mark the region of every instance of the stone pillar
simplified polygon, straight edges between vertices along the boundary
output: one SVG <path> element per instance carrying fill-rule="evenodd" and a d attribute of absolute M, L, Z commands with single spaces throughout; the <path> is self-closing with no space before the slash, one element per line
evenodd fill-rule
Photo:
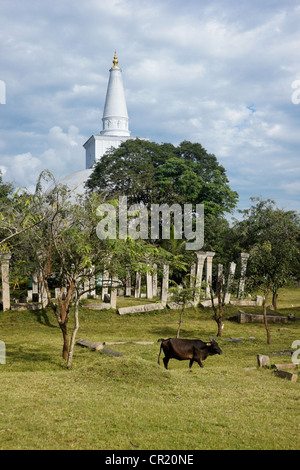
<path fill-rule="evenodd" d="M 89 291 L 88 296 L 94 298 L 96 297 L 96 281 L 94 273 L 95 271 L 95 266 L 92 266 L 89 271 Z"/>
<path fill-rule="evenodd" d="M 195 263 L 191 265 L 190 272 L 190 288 L 193 289 L 195 285 L 196 268 L 196 263 Z"/>
<path fill-rule="evenodd" d="M 32 301 L 35 302 L 39 302 L 39 291 L 38 278 L 37 273 L 34 273 L 32 277 Z"/>
<path fill-rule="evenodd" d="M 209 284 L 213 283 L 212 282 L 212 263 L 215 252 L 206 252 L 206 295 L 207 298 L 210 298 L 210 288 Z"/>
<path fill-rule="evenodd" d="M 89 290 L 89 281 L 88 274 L 85 269 L 85 278 L 82 284 L 82 292 L 83 292 L 81 296 L 80 295 L 80 299 L 86 299 L 88 298 Z"/>
<path fill-rule="evenodd" d="M 112 282 L 110 298 L 110 304 L 111 308 L 116 309 L 117 298 L 117 294 L 118 278 L 117 276 L 113 276 L 112 278 Z"/>
<path fill-rule="evenodd" d="M 227 282 L 226 289 L 224 296 L 224 304 L 228 304 L 229 303 L 231 294 L 230 293 L 230 287 L 231 287 L 235 272 L 236 266 L 237 265 L 233 262 L 230 262 L 229 265 L 229 270 Z"/>
<path fill-rule="evenodd" d="M 135 298 L 140 298 L 141 284 L 141 273 L 138 271 L 136 271 L 135 286 Z"/>
<path fill-rule="evenodd" d="M 146 295 L 148 299 L 152 299 L 153 297 L 153 282 L 152 275 L 148 270 L 146 273 Z"/>
<path fill-rule="evenodd" d="M 90 297 L 95 298 L 96 296 L 96 282 L 95 277 L 93 274 L 90 279 L 90 291 L 89 293 Z"/>
<path fill-rule="evenodd" d="M 218 284 L 221 278 L 222 276 L 223 278 L 223 264 L 220 264 L 220 262 L 217 266 L 217 284 Z M 223 284 L 224 282 L 224 277 L 223 279 Z"/>
<path fill-rule="evenodd" d="M 126 279 L 125 292 L 125 296 L 127 297 L 131 297 L 131 274 L 130 270 L 131 266 L 130 265 L 126 265 Z"/>
<path fill-rule="evenodd" d="M 250 255 L 246 253 L 241 253 L 241 270 L 239 283 L 238 292 L 238 297 L 239 299 L 243 298 L 245 285 L 246 270 L 247 268 L 248 259 Z"/>
<path fill-rule="evenodd" d="M 34 273 L 32 277 L 32 293 L 34 294 L 38 294 L 39 290 L 38 292 L 38 280 L 37 273 Z"/>
<path fill-rule="evenodd" d="M 219 290 L 220 289 L 222 293 L 222 291 L 224 282 L 223 271 L 223 264 L 221 264 L 219 263 L 217 267 L 217 278 L 216 289 L 217 295 Z M 221 286 L 220 284 L 221 278 L 222 279 Z"/>
<path fill-rule="evenodd" d="M 0 255 L 1 264 L 2 284 L 2 293 L 3 311 L 9 310 L 10 308 L 10 296 L 9 275 L 9 262 L 11 258 L 11 254 L 9 253 L 4 253 Z"/>
<path fill-rule="evenodd" d="M 169 277 L 169 265 L 165 264 L 163 266 L 163 276 L 162 280 L 161 297 L 161 301 L 162 305 L 166 306 L 168 298 Z"/>
<path fill-rule="evenodd" d="M 106 270 L 104 270 L 102 278 L 102 288 L 101 297 L 103 301 L 104 299 L 105 294 L 108 294 L 108 288 L 109 276 L 109 272 Z"/>
<path fill-rule="evenodd" d="M 153 267 L 153 276 L 152 291 L 153 297 L 156 297 L 157 295 L 157 264 L 154 264 Z"/>
<path fill-rule="evenodd" d="M 206 252 L 195 252 L 197 257 L 196 276 L 195 286 L 194 301 L 194 305 L 197 306 L 200 300 L 200 293 L 202 280 L 204 263 L 206 258 Z"/>
<path fill-rule="evenodd" d="M 58 299 L 60 295 L 61 289 L 59 288 L 55 288 L 55 299 Z"/>

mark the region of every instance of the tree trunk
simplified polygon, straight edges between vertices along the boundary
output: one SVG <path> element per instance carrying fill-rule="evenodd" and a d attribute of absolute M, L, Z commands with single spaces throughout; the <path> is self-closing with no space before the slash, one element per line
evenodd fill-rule
<path fill-rule="evenodd" d="M 60 323 L 60 327 L 63 335 L 63 345 L 62 356 L 64 360 L 67 360 L 68 356 L 69 348 L 69 338 L 67 328 L 67 323 Z"/>
<path fill-rule="evenodd" d="M 218 290 L 218 303 L 219 315 L 216 307 L 214 304 L 213 295 L 213 291 L 211 285 L 210 286 L 210 293 L 212 305 L 213 311 L 214 309 L 214 320 L 216 321 L 218 329 L 217 336 L 220 337 L 221 337 L 222 333 L 222 322 L 223 308 L 222 301 L 221 296 L 222 298 L 222 294 L 221 290 Z"/>
<path fill-rule="evenodd" d="M 178 327 L 176 338 L 179 338 L 179 335 L 182 322 L 182 318 L 184 310 L 184 304 L 182 308 L 183 309 L 181 309 L 179 322 Z"/>
<path fill-rule="evenodd" d="M 63 359 L 67 360 L 69 351 L 69 338 L 67 329 L 67 325 L 69 317 L 69 313 L 73 294 L 74 290 L 74 282 L 71 282 L 69 288 L 67 292 L 66 299 L 62 302 L 62 296 L 64 292 L 65 288 L 62 288 L 58 303 L 59 303 L 59 314 L 56 313 L 57 318 L 63 335 L 63 348 L 62 355 Z"/>
<path fill-rule="evenodd" d="M 221 337 L 222 333 L 222 323 L 223 313 L 222 294 L 223 276 L 224 275 L 222 275 L 219 280 L 218 291 L 218 302 L 219 314 L 217 323 L 218 325 L 218 332 L 217 336 L 220 337 Z"/>
<path fill-rule="evenodd" d="M 77 332 L 79 328 L 79 296 L 77 295 L 75 303 L 75 309 L 74 313 L 75 325 L 72 334 L 69 351 L 68 355 L 67 368 L 70 369 L 72 368 L 72 364 L 73 354 L 76 337 Z"/>
<path fill-rule="evenodd" d="M 270 330 L 268 325 L 267 316 L 267 300 L 269 292 L 269 290 L 268 288 L 265 292 L 265 294 L 263 303 L 264 321 L 265 326 L 267 333 L 267 344 L 271 344 Z"/>
<path fill-rule="evenodd" d="M 277 292 L 273 292 L 272 303 L 273 308 L 274 306 L 274 310 L 277 310 L 277 304 L 278 294 Z"/>

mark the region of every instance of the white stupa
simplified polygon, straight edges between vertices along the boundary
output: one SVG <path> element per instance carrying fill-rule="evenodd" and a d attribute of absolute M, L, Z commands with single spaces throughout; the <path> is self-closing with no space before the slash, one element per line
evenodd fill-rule
<path fill-rule="evenodd" d="M 102 120 L 102 129 L 99 134 L 91 136 L 85 144 L 83 145 L 86 151 L 86 169 L 90 168 L 100 160 L 107 150 L 113 147 L 116 148 L 123 142 L 129 139 L 134 139 L 137 137 L 131 137 L 131 133 L 129 130 L 129 121 L 122 77 L 122 70 L 118 65 L 118 60 L 115 52 L 113 63 L 113 67 L 109 70 L 110 74 L 108 84 L 104 109 Z M 143 140 L 149 140 L 145 138 L 139 137 Z"/>
<path fill-rule="evenodd" d="M 60 183 L 68 186 L 73 191 L 78 194 L 83 194 L 85 191 L 85 183 L 91 174 L 95 163 L 99 162 L 104 154 L 111 148 L 115 148 L 119 147 L 121 143 L 129 139 L 135 139 L 138 137 L 132 137 L 129 128 L 129 121 L 125 96 L 122 77 L 122 71 L 118 64 L 117 54 L 115 53 L 113 61 L 113 66 L 110 71 L 105 103 L 102 120 L 102 129 L 99 134 L 93 135 L 87 140 L 83 146 L 86 152 L 86 169 L 75 172 L 62 179 Z M 142 140 L 149 140 L 148 138 L 142 137 L 138 138 Z"/>

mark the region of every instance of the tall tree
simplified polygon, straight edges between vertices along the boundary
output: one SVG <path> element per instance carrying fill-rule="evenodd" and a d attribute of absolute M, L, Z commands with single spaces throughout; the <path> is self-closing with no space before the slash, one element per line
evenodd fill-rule
<path fill-rule="evenodd" d="M 48 303 L 54 313 L 62 333 L 63 339 L 62 357 L 67 360 L 67 367 L 71 369 L 76 334 L 79 326 L 79 301 L 82 294 L 91 289 L 91 280 L 105 269 L 109 271 L 111 276 L 119 276 L 123 274 L 127 263 L 134 269 L 139 270 L 141 265 L 146 270 L 151 268 L 151 261 L 163 263 L 170 256 L 162 250 L 141 240 L 134 240 L 128 237 L 124 240 L 114 239 L 99 239 L 96 231 L 99 221 L 99 217 L 97 209 L 103 200 L 97 193 L 88 198 L 79 197 L 75 200 L 68 188 L 54 184 L 53 188 L 45 193 L 39 180 L 35 196 L 35 211 L 34 216 L 41 221 L 35 230 L 23 232 L 22 242 L 18 248 L 17 256 L 23 269 L 23 273 L 30 275 L 37 271 L 42 289 L 47 293 Z M 60 295 L 57 301 L 51 298 L 48 281 L 54 272 L 57 285 L 60 287 Z M 70 339 L 68 325 L 72 309 L 74 312 L 75 326 Z M 182 265 L 180 259 L 173 257 L 176 265 Z M 82 287 L 87 283 L 89 287 Z"/>
<path fill-rule="evenodd" d="M 238 194 L 230 189 L 229 183 L 224 167 L 219 164 L 215 155 L 207 153 L 200 144 L 184 141 L 177 147 L 169 143 L 161 144 L 136 139 L 123 142 L 119 148 L 110 150 L 95 166 L 94 170 L 87 182 L 87 187 L 91 190 L 106 194 L 109 199 L 121 195 L 131 196 L 132 203 L 142 202 L 149 208 L 152 203 L 160 204 L 165 203 L 169 204 L 180 203 L 204 204 L 206 214 L 221 215 L 231 211 L 237 204 Z"/>
<path fill-rule="evenodd" d="M 12 244 L 16 243 L 18 236 L 38 225 L 42 220 L 39 214 L 37 217 L 35 209 L 37 201 L 35 195 L 28 192 L 26 188 L 14 190 L 12 183 L 3 183 L 1 172 L 0 174 L 0 245 L 1 251 L 11 251 Z"/>
<path fill-rule="evenodd" d="M 241 244 L 250 254 L 248 269 L 248 277 L 254 286 L 263 290 L 264 298 L 263 306 L 266 330 L 267 330 L 267 340 L 270 344 L 270 333 L 267 321 L 266 308 L 269 294 L 273 292 L 273 301 L 275 309 L 279 289 L 285 285 L 290 280 L 294 273 L 295 261 L 299 263 L 300 255 L 300 222 L 299 215 L 294 211 L 285 211 L 276 207 L 275 202 L 270 200 L 264 201 L 260 199 L 252 198 L 255 203 L 250 209 L 243 211 L 244 219 L 236 224 L 235 228 L 240 234 Z"/>

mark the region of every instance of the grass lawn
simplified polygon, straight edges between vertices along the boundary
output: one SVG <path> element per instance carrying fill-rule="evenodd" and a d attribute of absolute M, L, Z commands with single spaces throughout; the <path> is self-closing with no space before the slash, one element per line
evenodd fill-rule
<path fill-rule="evenodd" d="M 300 321 L 286 324 L 270 324 L 272 345 L 267 345 L 264 324 L 241 324 L 231 320 L 241 308 L 248 313 L 262 313 L 262 307 L 241 307 L 227 306 L 224 312 L 224 326 L 222 337 L 217 340 L 224 354 L 207 358 L 202 369 L 195 363 L 191 373 L 188 369 L 188 361 L 170 360 L 168 371 L 157 364 L 160 343 L 156 339 L 176 336 L 179 311 L 169 310 L 121 316 L 112 311 L 80 310 L 80 327 L 77 337 L 94 341 L 154 341 L 152 345 L 122 344 L 108 347 L 122 353 L 124 357 L 116 357 L 76 346 L 72 370 L 68 371 L 61 357 L 62 335 L 50 310 L 43 314 L 36 312 L 0 312 L 0 339 L 6 343 L 6 364 L 0 364 L 1 389 L 0 394 L 0 449 L 101 449 L 119 450 L 275 449 L 291 450 L 299 448 L 300 380 L 295 383 L 275 377 L 270 368 L 258 369 L 256 355 L 269 354 L 272 363 L 292 362 L 289 355 L 280 355 L 279 351 L 291 350 L 292 341 L 300 340 Z M 184 313 L 180 337 L 207 340 L 217 332 L 217 325 L 212 319 L 212 309 L 192 309 Z M 300 318 L 300 288 L 282 290 L 279 294 L 279 314 L 293 313 Z M 118 306 L 134 304 L 134 299 L 120 298 Z M 239 342 L 232 342 L 229 338 L 244 338 Z"/>

